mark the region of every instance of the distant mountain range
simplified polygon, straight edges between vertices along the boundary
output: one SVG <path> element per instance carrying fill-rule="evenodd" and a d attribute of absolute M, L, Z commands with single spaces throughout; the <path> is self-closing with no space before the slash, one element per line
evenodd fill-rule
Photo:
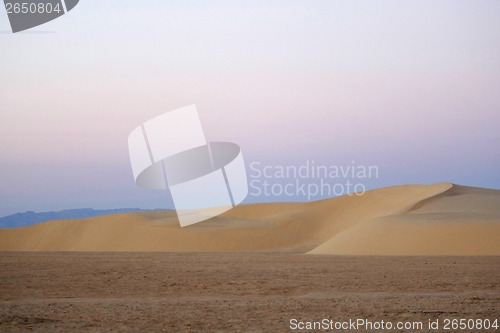
<path fill-rule="evenodd" d="M 121 213 L 129 212 L 144 211 L 144 209 L 134 208 L 111 209 L 107 210 L 96 210 L 89 208 L 84 208 L 82 209 L 71 209 L 58 211 L 40 212 L 37 213 L 32 211 L 28 211 L 23 213 L 18 213 L 0 218 L 0 228 L 11 228 L 27 226 L 47 221 L 61 219 L 76 219 L 96 216 L 101 215 Z"/>

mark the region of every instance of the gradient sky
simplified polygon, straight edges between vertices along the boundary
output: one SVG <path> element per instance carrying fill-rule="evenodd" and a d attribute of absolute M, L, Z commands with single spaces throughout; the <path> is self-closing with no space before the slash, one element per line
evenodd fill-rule
<path fill-rule="evenodd" d="M 256 161 L 266 164 L 299 165 L 308 160 L 327 165 L 357 164 L 378 165 L 380 178 L 366 183 L 369 188 L 400 184 L 446 182 L 500 189 L 500 1 L 172 1 L 82 0 L 71 12 L 58 19 L 23 33 L 11 34 L 6 11 L 0 8 L 0 216 L 28 210 L 41 211 L 88 207 L 97 209 L 127 207 L 164 208 L 172 205 L 167 192 L 140 189 L 134 184 L 128 156 L 127 139 L 129 132 L 144 121 L 164 112 L 189 104 L 197 105 L 208 141 L 235 141 L 241 146 L 247 166 Z"/>

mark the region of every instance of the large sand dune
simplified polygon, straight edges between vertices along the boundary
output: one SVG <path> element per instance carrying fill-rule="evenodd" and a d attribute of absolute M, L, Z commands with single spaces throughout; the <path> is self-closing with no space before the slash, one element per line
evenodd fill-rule
<path fill-rule="evenodd" d="M 116 214 L 77 220 L 56 220 L 22 228 L 0 229 L 0 250 L 15 251 L 254 251 L 288 251 L 318 254 L 414 255 L 500 255 L 500 191 L 460 186 L 449 183 L 439 183 L 432 185 L 411 185 L 390 187 L 369 191 L 361 196 L 353 195 L 334 198 L 308 203 L 281 203 L 241 205 L 219 216 L 198 224 L 182 228 L 178 224 L 175 213 L 171 211 L 162 211 Z"/>

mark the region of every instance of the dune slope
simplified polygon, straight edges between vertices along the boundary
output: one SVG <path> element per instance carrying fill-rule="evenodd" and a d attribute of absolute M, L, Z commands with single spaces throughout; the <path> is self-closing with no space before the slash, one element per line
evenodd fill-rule
<path fill-rule="evenodd" d="M 483 254 L 500 255 L 500 196 L 500 191 L 459 186 L 448 183 L 439 183 L 432 185 L 414 185 L 398 186 L 368 191 L 363 196 L 349 195 L 308 203 L 277 203 L 242 205 L 207 221 L 183 228 L 179 227 L 175 213 L 171 211 L 160 211 L 117 214 L 77 220 L 56 220 L 22 228 L 0 229 L 0 250 L 15 251 L 288 251 L 317 254 L 363 254 L 372 255 Z"/>
<path fill-rule="evenodd" d="M 310 252 L 315 254 L 382 255 L 500 255 L 500 191 L 454 185 L 448 190 L 419 202 L 401 214 L 391 214 L 361 221 L 351 228 L 336 235 Z"/>

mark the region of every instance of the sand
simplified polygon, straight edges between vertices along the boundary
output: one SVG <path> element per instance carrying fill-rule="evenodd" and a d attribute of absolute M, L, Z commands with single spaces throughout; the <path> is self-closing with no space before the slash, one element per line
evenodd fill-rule
<path fill-rule="evenodd" d="M 33 331 L 209 332 L 289 332 L 292 319 L 302 322 L 365 320 L 375 323 L 400 322 L 422 324 L 422 329 L 389 330 L 393 332 L 451 332 L 443 327 L 446 319 L 500 320 L 500 191 L 440 183 L 432 185 L 409 185 L 372 190 L 361 196 L 346 196 L 308 203 L 292 203 L 243 205 L 205 222 L 180 229 L 174 211 L 158 211 L 110 215 L 78 220 L 58 220 L 22 228 L 0 229 L 0 265 L 0 332 Z M 437 320 L 439 329 L 428 330 L 428 324 Z M 388 330 L 372 330 L 359 327 L 358 332 L 383 332 Z M 352 332 L 357 330 L 335 330 L 335 332 Z M 474 333 L 477 329 L 459 331 Z"/>
<path fill-rule="evenodd" d="M 26 227 L 11 229 L 0 229 L 0 251 L 160 251 L 183 252 L 274 251 L 319 254 L 366 255 L 500 255 L 500 191 L 454 185 L 449 182 L 430 185 L 413 185 L 397 186 L 369 191 L 361 196 L 349 195 L 308 203 L 277 203 L 242 205 L 207 221 L 183 228 L 179 226 L 175 213 L 171 211 L 157 211 L 109 215 L 77 220 L 57 220 Z"/>
<path fill-rule="evenodd" d="M 53 332 L 61 331 L 181 332 L 290 332 L 290 320 L 317 321 L 324 319 L 343 321 L 360 318 L 372 321 L 417 322 L 440 321 L 441 328 L 432 332 L 451 332 L 442 328 L 445 319 L 500 319 L 500 257 L 399 257 L 310 255 L 290 253 L 164 253 L 18 252 L 0 252 L 0 332 L 30 331 Z M 425 329 L 403 332 L 429 332 Z M 358 332 L 376 332 L 359 328 Z"/>

